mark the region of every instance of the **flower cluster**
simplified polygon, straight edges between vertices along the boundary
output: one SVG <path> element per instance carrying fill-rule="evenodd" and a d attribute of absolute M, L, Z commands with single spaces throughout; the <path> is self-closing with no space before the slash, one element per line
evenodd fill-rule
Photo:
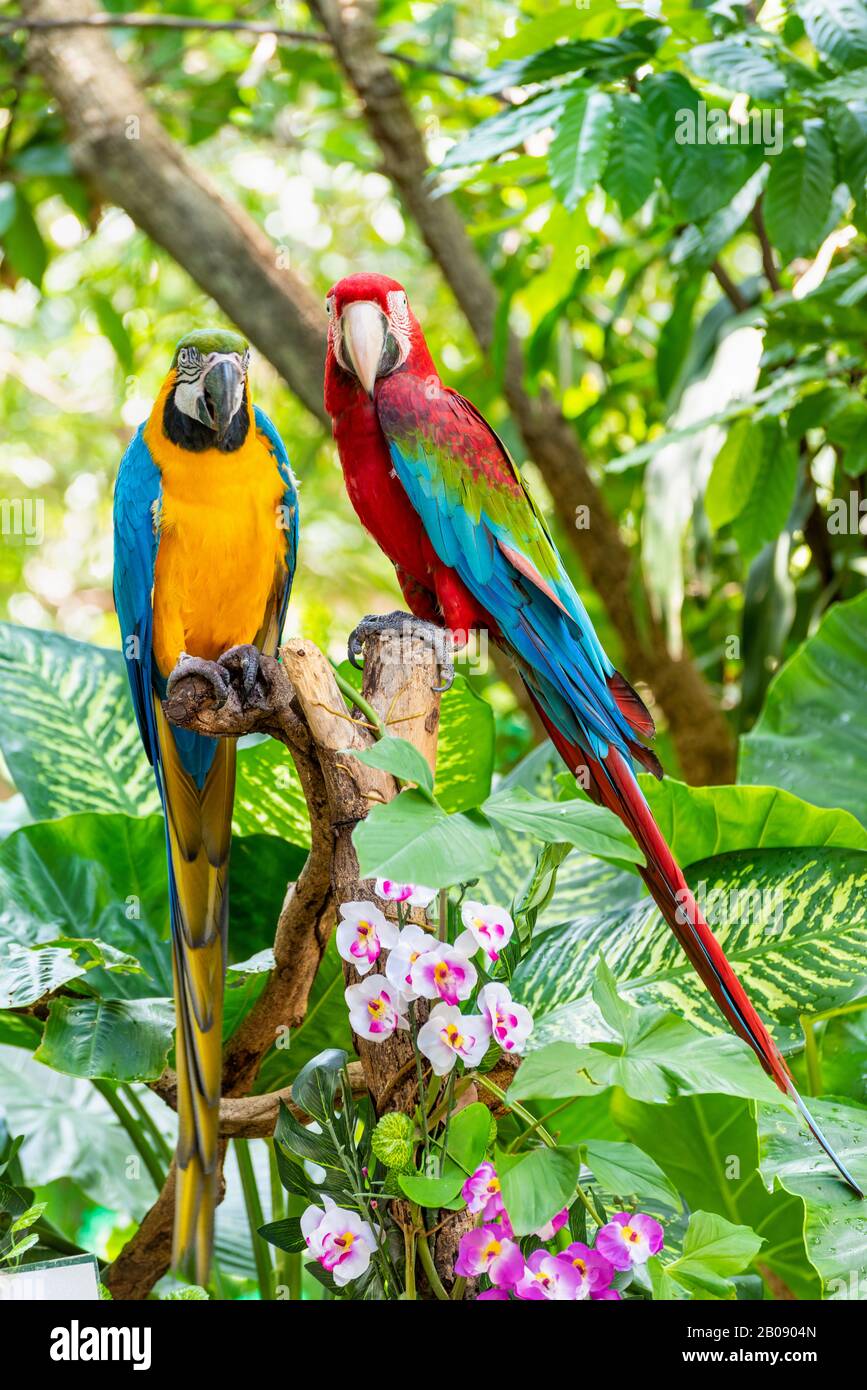
<path fill-rule="evenodd" d="M 417 999 L 433 1001 L 429 1017 L 418 1032 L 417 1045 L 437 1076 L 446 1076 L 460 1059 L 468 1068 L 479 1064 L 492 1038 L 505 1052 L 522 1052 L 534 1024 L 528 1010 L 513 1001 L 505 983 L 488 983 L 477 993 L 475 1011 L 463 1013 L 459 1007 L 475 994 L 479 977 L 471 958 L 482 950 L 490 962 L 495 962 L 513 934 L 514 924 L 508 912 L 497 906 L 467 900 L 461 910 L 464 929 L 452 946 L 413 922 L 397 928 L 373 902 L 343 903 L 337 933 L 337 950 L 364 978 L 344 991 L 354 1032 L 369 1041 L 383 1041 L 400 1028 L 408 1028 L 407 1009 Z M 401 905 L 427 907 L 437 895 L 433 889 L 378 878 L 375 890 L 382 901 Z M 387 951 L 384 969 L 369 973 Z"/>
<path fill-rule="evenodd" d="M 597 1231 L 594 1249 L 578 1240 L 555 1252 L 539 1247 L 525 1258 L 516 1240 L 502 1198 L 500 1183 L 493 1165 L 484 1161 L 464 1184 L 462 1194 L 470 1211 L 481 1216 L 481 1225 L 462 1236 L 454 1272 L 471 1279 L 486 1275 L 492 1287 L 477 1295 L 480 1301 L 504 1301 L 513 1297 L 523 1301 L 556 1300 L 618 1300 L 622 1296 L 612 1285 L 617 1273 L 644 1263 L 663 1246 L 662 1226 L 646 1214 L 618 1213 Z M 569 1219 L 565 1209 L 532 1235 L 544 1242 L 550 1242 Z"/>

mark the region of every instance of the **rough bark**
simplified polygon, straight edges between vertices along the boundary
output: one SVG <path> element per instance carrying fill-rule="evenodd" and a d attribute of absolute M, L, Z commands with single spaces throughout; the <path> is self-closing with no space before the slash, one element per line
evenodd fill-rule
<path fill-rule="evenodd" d="M 588 578 L 598 592 L 623 647 L 625 672 L 631 680 L 645 682 L 666 715 L 685 777 L 695 783 L 731 781 L 735 773 L 734 737 L 710 690 L 689 656 L 676 661 L 668 651 L 662 627 L 653 617 L 629 550 L 594 478 L 574 430 L 550 396 L 531 397 L 524 383 L 524 363 L 519 341 L 509 335 L 504 381 L 505 395 L 528 452 L 542 472 L 564 527 L 572 538 Z M 482 350 L 488 352 L 493 342 L 498 299 L 496 288 L 470 239 L 456 204 L 432 184 L 423 140 L 403 91 L 385 55 L 379 51 L 374 0 L 310 0 L 310 9 L 325 27 L 382 155 L 384 171 L 391 180 L 458 301 Z M 586 506 L 590 527 L 576 531 L 575 521 Z M 647 616 L 643 631 L 636 620 L 637 601 Z"/>

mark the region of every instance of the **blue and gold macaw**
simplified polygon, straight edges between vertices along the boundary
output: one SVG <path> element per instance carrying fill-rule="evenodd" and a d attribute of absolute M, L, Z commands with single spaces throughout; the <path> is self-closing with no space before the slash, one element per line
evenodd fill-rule
<path fill-rule="evenodd" d="M 207 1281 L 213 1237 L 220 1090 L 223 989 L 227 957 L 228 870 L 235 777 L 235 740 L 206 737 L 168 724 L 160 702 L 179 679 L 192 674 L 209 679 L 219 703 L 225 702 L 233 676 L 250 695 L 259 673 L 259 653 L 276 654 L 295 570 L 298 533 L 297 487 L 283 443 L 271 422 L 251 401 L 248 381 L 249 347 L 239 335 L 223 330 L 190 332 L 178 345 L 170 369 L 147 422 L 140 427 L 122 458 L 114 496 L 114 593 L 137 724 L 159 788 L 165 814 L 177 1027 L 178 1131 L 174 1263 L 192 1270 L 199 1284 Z"/>

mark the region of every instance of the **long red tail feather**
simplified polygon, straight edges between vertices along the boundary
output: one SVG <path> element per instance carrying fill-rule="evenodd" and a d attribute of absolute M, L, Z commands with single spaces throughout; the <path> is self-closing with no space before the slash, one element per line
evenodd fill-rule
<path fill-rule="evenodd" d="M 735 1033 L 750 1045 L 780 1090 L 794 1101 L 815 1138 L 859 1198 L 865 1195 L 826 1139 L 796 1089 L 788 1066 L 733 970 L 694 897 L 657 824 L 628 764 L 617 750 L 611 747 L 603 763 L 570 744 L 536 705 L 552 741 L 571 772 L 578 776 L 586 769 L 582 782 L 594 800 L 614 811 L 628 827 L 645 856 L 646 866 L 638 869 L 669 927 Z"/>

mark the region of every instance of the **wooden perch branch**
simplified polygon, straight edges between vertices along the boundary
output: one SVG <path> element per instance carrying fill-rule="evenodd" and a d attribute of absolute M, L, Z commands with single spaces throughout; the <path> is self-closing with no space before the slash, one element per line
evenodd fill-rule
<path fill-rule="evenodd" d="M 303 1022 L 310 992 L 333 925 L 336 903 L 371 896 L 373 884 L 360 881 L 351 832 L 374 802 L 388 801 L 399 790 L 393 777 L 356 761 L 351 752 L 364 750 L 375 740 L 365 720 L 347 709 L 327 660 L 313 643 L 296 638 L 283 646 L 279 660 L 262 658 L 262 679 L 247 701 L 233 688 L 225 704 L 217 709 L 210 684 L 196 676 L 181 680 L 163 706 L 169 721 L 205 734 L 227 737 L 262 731 L 284 742 L 295 762 L 310 814 L 311 850 L 296 883 L 290 885 L 275 929 L 275 964 L 261 995 L 225 1047 L 220 1128 L 222 1137 L 265 1137 L 273 1132 L 280 1100 L 290 1101 L 289 1089 L 267 1095 L 249 1095 L 264 1056 L 287 1026 L 291 1032 Z M 423 643 L 392 643 L 387 634 L 367 644 L 362 695 L 386 725 L 394 725 L 435 764 L 439 709 L 436 660 Z M 143 1299 L 167 1268 L 170 1257 L 174 1170 L 152 1210 L 109 1270 L 106 1281 L 115 1299 Z M 414 1081 L 394 1084 L 412 1053 L 407 1038 L 400 1037 L 376 1047 L 357 1039 L 361 1063 L 351 1067 L 352 1088 L 371 1095 L 375 1108 L 414 1107 Z M 168 1071 L 152 1087 L 171 1107 L 177 1106 L 175 1077 Z"/>

